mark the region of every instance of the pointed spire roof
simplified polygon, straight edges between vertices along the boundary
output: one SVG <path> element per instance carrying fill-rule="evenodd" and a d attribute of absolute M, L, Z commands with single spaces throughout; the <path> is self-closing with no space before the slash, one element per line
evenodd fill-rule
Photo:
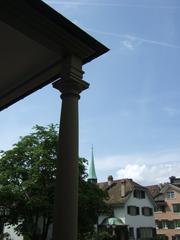
<path fill-rule="evenodd" d="M 97 178 L 95 168 L 94 160 L 93 145 L 92 147 L 92 154 L 91 159 L 89 163 L 88 178 L 89 181 L 93 181 L 97 182 Z"/>

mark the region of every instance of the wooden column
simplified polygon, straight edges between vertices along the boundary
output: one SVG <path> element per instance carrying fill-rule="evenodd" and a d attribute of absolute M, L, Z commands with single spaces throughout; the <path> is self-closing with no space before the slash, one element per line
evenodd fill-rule
<path fill-rule="evenodd" d="M 79 155 L 78 152 L 79 132 L 78 127 L 79 123 L 78 116 L 78 101 L 80 97 L 80 92 L 88 88 L 89 84 L 82 80 L 83 73 L 82 68 L 82 64 L 81 60 L 73 56 L 66 58 L 64 62 L 63 68 L 63 72 L 60 80 L 54 83 L 53 87 L 57 89 L 61 92 L 62 103 L 61 114 L 60 126 L 59 139 L 59 154 L 57 166 L 56 187 L 54 217 L 53 240 L 77 240 L 77 230 L 78 208 L 78 159 Z"/>

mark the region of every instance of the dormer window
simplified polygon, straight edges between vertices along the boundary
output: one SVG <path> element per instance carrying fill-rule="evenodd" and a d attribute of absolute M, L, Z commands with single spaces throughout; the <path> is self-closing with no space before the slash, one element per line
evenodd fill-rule
<path fill-rule="evenodd" d="M 168 192 L 167 193 L 167 199 L 174 199 L 175 195 L 176 194 L 172 191 Z"/>
<path fill-rule="evenodd" d="M 134 197 L 137 198 L 141 199 L 145 198 L 145 192 L 142 190 L 134 190 Z"/>

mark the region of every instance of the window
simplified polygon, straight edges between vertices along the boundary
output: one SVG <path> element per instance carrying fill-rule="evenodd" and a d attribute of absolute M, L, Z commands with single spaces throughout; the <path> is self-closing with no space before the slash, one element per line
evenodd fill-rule
<path fill-rule="evenodd" d="M 157 220 L 155 221 L 156 223 L 156 228 L 159 229 L 174 229 L 174 221 L 164 220 Z"/>
<path fill-rule="evenodd" d="M 174 221 L 164 220 L 162 220 L 162 222 L 163 228 L 168 229 L 174 229 Z"/>
<path fill-rule="evenodd" d="M 153 238 L 155 234 L 155 229 L 151 228 L 137 228 L 137 238 L 140 239 L 138 238 L 143 239 L 153 239 Z"/>
<path fill-rule="evenodd" d="M 165 206 L 163 205 L 161 206 L 159 206 L 155 207 L 154 211 L 157 212 L 165 212 L 166 210 Z"/>
<path fill-rule="evenodd" d="M 175 228 L 174 221 L 168 221 L 168 229 L 174 229 Z"/>
<path fill-rule="evenodd" d="M 139 215 L 139 207 L 133 206 L 128 206 L 127 209 L 127 213 L 130 215 L 134 216 Z"/>
<path fill-rule="evenodd" d="M 153 214 L 153 209 L 149 207 L 142 207 L 142 215 L 147 216 L 152 216 Z"/>
<path fill-rule="evenodd" d="M 176 235 L 172 237 L 172 240 L 180 240 L 180 235 Z"/>
<path fill-rule="evenodd" d="M 160 221 L 162 222 L 162 228 L 164 229 L 168 229 L 168 220 L 164 220 Z"/>
<path fill-rule="evenodd" d="M 180 204 L 173 204 L 173 212 L 178 212 L 179 214 L 180 210 Z"/>
<path fill-rule="evenodd" d="M 161 222 L 159 220 L 155 220 L 156 229 L 160 229 L 161 227 L 159 223 Z"/>
<path fill-rule="evenodd" d="M 145 192 L 142 190 L 134 190 L 134 197 L 137 198 L 141 199 L 145 198 Z"/>
<path fill-rule="evenodd" d="M 178 219 L 179 220 L 174 220 L 174 226 L 176 229 L 180 229 L 180 220 Z"/>
<path fill-rule="evenodd" d="M 175 195 L 174 192 L 167 192 L 167 198 L 170 199 L 174 199 Z"/>
<path fill-rule="evenodd" d="M 130 239 L 134 239 L 134 229 L 135 228 L 131 227 L 129 229 L 129 235 Z"/>
<path fill-rule="evenodd" d="M 157 230 L 158 229 L 167 228 L 167 221 L 169 220 L 157 220 L 155 221 L 156 225 Z"/>
<path fill-rule="evenodd" d="M 156 237 L 156 240 L 168 240 L 168 237 L 166 235 L 162 234 L 158 234 Z"/>

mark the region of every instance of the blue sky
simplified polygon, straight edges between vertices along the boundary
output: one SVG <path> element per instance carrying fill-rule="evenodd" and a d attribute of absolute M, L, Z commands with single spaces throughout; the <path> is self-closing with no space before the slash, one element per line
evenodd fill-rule
<path fill-rule="evenodd" d="M 180 32 L 179 28 L 180 16 L 180 2 L 176 0 L 93 0 L 89 1 L 83 0 L 76 1 L 46 0 L 45 2 L 83 29 L 110 48 L 109 52 L 90 63 L 84 66 L 84 79 L 90 83 L 90 88 L 81 94 L 80 107 L 80 156 L 90 159 L 91 153 L 91 147 L 93 143 L 97 174 L 99 181 L 105 181 L 108 175 L 112 175 L 116 178 L 132 178 L 138 182 L 146 185 L 166 181 L 170 175 L 178 176 L 180 171 L 180 83 L 179 79 L 180 73 Z M 1 122 L 0 130 L 1 134 L 0 143 L 0 148 L 5 150 L 10 148 L 18 139 L 18 137 L 29 133 L 35 124 L 45 125 L 59 122 L 61 104 L 58 92 L 49 85 L 7 109 L 0 114 Z"/>

